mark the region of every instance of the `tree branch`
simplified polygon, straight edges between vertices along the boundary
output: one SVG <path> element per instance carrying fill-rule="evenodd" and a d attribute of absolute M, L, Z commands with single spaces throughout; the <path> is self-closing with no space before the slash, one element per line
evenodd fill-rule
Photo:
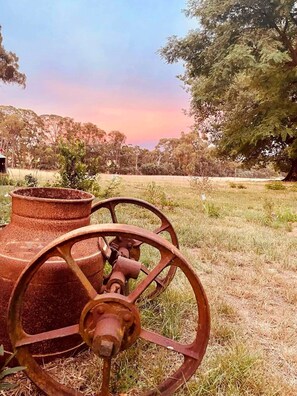
<path fill-rule="evenodd" d="M 292 44 L 286 33 L 279 28 L 276 23 L 273 23 L 273 26 L 275 30 L 276 30 L 280 37 L 282 42 L 288 50 L 289 51 L 292 58 L 293 64 L 295 66 L 297 66 L 297 53 Z"/>

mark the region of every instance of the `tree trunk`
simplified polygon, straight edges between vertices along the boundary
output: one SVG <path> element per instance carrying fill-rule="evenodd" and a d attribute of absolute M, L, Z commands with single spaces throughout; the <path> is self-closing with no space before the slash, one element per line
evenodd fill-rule
<path fill-rule="evenodd" d="M 297 159 L 296 159 L 292 161 L 292 163 L 291 168 L 287 175 L 283 180 L 284 181 L 294 182 L 297 181 Z"/>

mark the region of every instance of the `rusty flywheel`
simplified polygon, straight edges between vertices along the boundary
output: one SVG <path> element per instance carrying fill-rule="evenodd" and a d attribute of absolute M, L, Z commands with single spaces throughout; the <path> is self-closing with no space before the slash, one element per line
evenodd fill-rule
<path fill-rule="evenodd" d="M 166 233 L 169 235 L 171 243 L 179 249 L 179 245 L 177 235 L 169 219 L 155 206 L 143 200 L 127 197 L 116 197 L 112 198 L 109 198 L 93 204 L 91 211 L 92 214 L 103 209 L 108 209 L 112 223 L 119 223 L 117 212 L 123 205 L 135 206 L 139 208 L 142 208 L 154 214 L 160 221 L 159 226 L 153 231 L 154 233 L 162 236 Z M 139 260 L 142 242 L 136 239 L 119 236 L 114 239 L 110 244 L 111 248 L 115 248 L 120 254 L 133 259 Z M 155 284 L 156 287 L 150 292 L 150 298 L 154 298 L 164 291 L 170 283 L 174 277 L 176 270 L 175 266 L 171 266 L 161 281 Z M 142 272 L 149 274 L 149 269 L 144 265 L 142 265 Z"/>
<path fill-rule="evenodd" d="M 11 341 L 20 364 L 27 367 L 26 372 L 30 379 L 47 395 L 82 396 L 81 392 L 57 382 L 36 360 L 30 349 L 34 344 L 74 335 L 79 336 L 103 362 L 99 396 L 111 396 L 110 386 L 112 359 L 128 348 L 132 347 L 136 340 L 141 339 L 166 349 L 182 357 L 182 362 L 175 372 L 153 389 L 140 393 L 147 396 L 172 395 L 195 373 L 205 353 L 209 336 L 210 323 L 208 303 L 202 286 L 196 274 L 177 248 L 169 242 L 155 233 L 133 226 L 118 224 L 102 224 L 83 227 L 70 232 L 52 242 L 37 255 L 23 272 L 16 284 L 10 300 L 8 326 Z M 81 313 L 79 323 L 37 334 L 27 334 L 22 324 L 22 311 L 25 292 L 34 276 L 43 265 L 50 265 L 49 259 L 57 256 L 63 259 L 80 282 L 86 293 L 88 300 Z M 141 321 L 141 299 L 153 284 L 163 284 L 162 272 L 172 267 L 181 271 L 190 284 L 196 301 L 197 315 L 194 340 L 189 344 L 185 344 L 143 327 Z M 112 264 L 112 268 L 101 290 L 96 290 L 76 263 L 71 251 L 75 244 L 92 238 L 104 241 L 106 245 L 116 238 L 134 240 L 151 246 L 159 252 L 158 262 L 147 273 L 143 273 L 141 263 L 128 257 L 118 256 Z M 138 280 L 125 296 L 123 292 L 126 283 L 130 278 Z"/>

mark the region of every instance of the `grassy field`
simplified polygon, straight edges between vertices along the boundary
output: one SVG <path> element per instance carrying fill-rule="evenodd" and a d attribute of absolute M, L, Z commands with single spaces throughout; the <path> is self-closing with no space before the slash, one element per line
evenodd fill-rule
<path fill-rule="evenodd" d="M 181 252 L 193 266 L 203 285 L 209 300 L 212 321 L 210 342 L 204 360 L 197 372 L 178 395 L 216 396 L 267 395 L 292 396 L 297 394 L 297 317 L 296 313 L 297 295 L 297 186 L 290 184 L 270 183 L 271 189 L 266 188 L 267 182 L 232 179 L 206 179 L 189 181 L 187 177 L 161 177 L 123 176 L 116 195 L 134 197 L 148 200 L 160 207 L 171 220 L 179 238 Z M 177 274 L 169 288 L 154 301 L 143 302 L 142 319 L 145 325 L 175 339 L 188 342 L 194 335 L 196 313 L 191 290 L 182 274 Z M 140 343 L 118 357 L 114 363 L 113 386 L 120 395 L 138 395 L 136 390 L 151 386 L 170 374 L 171 370 L 180 360 L 168 351 Z M 88 395 L 94 394 L 98 377 L 99 362 L 88 351 L 77 357 L 50 364 L 49 369 L 57 374 L 61 381 L 74 384 Z M 154 229 L 156 221 L 150 216 L 133 208 L 130 212 L 124 208 L 120 214 L 123 222 L 134 222 L 138 225 Z M 23 377 L 18 377 L 19 389 L 4 394 L 19 395 L 39 395 L 33 386 Z M 8 187 L 0 187 L 1 210 L 0 217 L 3 222 L 7 220 L 9 209 Z M 143 252 L 142 260 L 149 262 L 156 258 L 149 252 Z M 102 175 L 100 181 L 107 187 L 111 177 Z M 93 221 L 107 221 L 106 215 L 98 216 Z M 53 175 L 46 173 L 41 178 L 43 183 Z"/>

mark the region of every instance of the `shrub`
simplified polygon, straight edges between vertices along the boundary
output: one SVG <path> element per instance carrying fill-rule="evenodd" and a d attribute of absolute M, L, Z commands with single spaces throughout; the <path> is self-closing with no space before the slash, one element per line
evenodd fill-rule
<path fill-rule="evenodd" d="M 105 198 L 109 198 L 118 195 L 120 185 L 122 181 L 122 179 L 118 176 L 113 176 L 112 178 L 105 187 L 103 191 L 100 195 L 100 197 Z"/>
<path fill-rule="evenodd" d="M 284 184 L 282 182 L 278 181 L 272 181 L 274 182 L 270 182 L 265 185 L 266 189 L 271 190 L 286 190 L 286 188 Z"/>
<path fill-rule="evenodd" d="M 86 163 L 85 165 L 86 150 L 84 142 L 77 140 L 73 141 L 61 141 L 59 145 L 59 176 L 54 185 L 61 187 L 78 189 L 90 192 L 96 196 L 100 196 L 100 187 L 96 175 L 90 175 Z"/>
<path fill-rule="evenodd" d="M 27 176 L 26 174 L 24 178 L 26 186 L 31 187 L 37 187 L 38 183 L 38 179 L 31 174 L 28 174 Z"/>
<path fill-rule="evenodd" d="M 156 206 L 158 206 L 162 209 L 166 207 L 170 209 L 174 209 L 173 208 L 178 206 L 176 202 L 164 192 L 164 190 L 154 182 L 150 182 L 152 183 L 149 183 L 145 191 L 145 199 L 149 202 Z"/>

